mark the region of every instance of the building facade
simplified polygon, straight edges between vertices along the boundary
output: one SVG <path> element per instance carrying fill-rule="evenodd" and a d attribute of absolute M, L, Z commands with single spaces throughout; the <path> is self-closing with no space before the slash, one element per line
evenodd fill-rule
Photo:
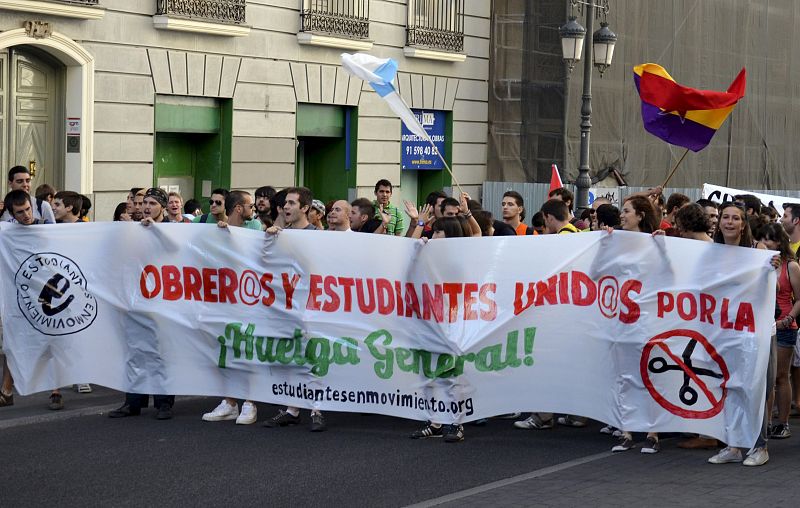
<path fill-rule="evenodd" d="M 33 182 L 81 192 L 93 198 L 95 220 L 107 220 L 131 187 L 159 186 L 204 201 L 215 187 L 251 190 L 264 184 L 279 188 L 297 184 L 310 186 L 320 199 L 371 197 L 374 182 L 385 177 L 398 187 L 394 196 L 418 202 L 428 191 L 452 186 L 446 169 L 413 169 L 432 156 L 417 144 L 403 141 L 401 123 L 367 84 L 342 72 L 340 53 L 361 51 L 399 61 L 397 84 L 400 94 L 420 118 L 430 118 L 444 143 L 444 155 L 460 185 L 476 195 L 486 175 L 490 2 L 443 0 L 0 0 L 0 160 L 5 168 L 21 163 L 35 170 Z"/>
<path fill-rule="evenodd" d="M 654 186 L 662 183 L 686 150 L 667 143 L 645 131 L 641 117 L 641 103 L 633 79 L 633 66 L 649 62 L 661 64 L 678 83 L 693 88 L 724 91 L 744 67 L 747 72 L 747 91 L 705 150 L 689 153 L 669 185 L 681 188 L 696 188 L 707 183 L 742 189 L 800 190 L 800 145 L 792 138 L 800 126 L 800 64 L 800 41 L 790 36 L 800 27 L 800 4 L 794 0 L 709 0 L 690 2 L 671 0 L 598 0 L 594 3 L 608 6 L 608 12 L 594 21 L 595 30 L 604 18 L 618 37 L 612 65 L 602 75 L 593 70 L 590 160 L 591 174 L 596 182 L 612 172 L 620 173 L 631 186 Z M 493 5 L 492 42 L 490 68 L 490 136 L 488 180 L 512 182 L 549 182 L 551 163 L 558 163 L 564 181 L 574 182 L 577 177 L 580 156 L 583 61 L 570 73 L 563 61 L 559 29 L 572 14 L 586 27 L 582 3 L 568 0 L 496 0 Z"/>

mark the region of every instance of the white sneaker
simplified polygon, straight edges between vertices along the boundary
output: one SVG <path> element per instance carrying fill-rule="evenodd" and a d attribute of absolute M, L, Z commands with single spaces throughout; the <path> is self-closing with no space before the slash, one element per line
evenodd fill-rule
<path fill-rule="evenodd" d="M 244 402 L 242 406 L 241 413 L 236 420 L 236 424 L 247 425 L 255 423 L 257 420 L 257 409 L 255 405 L 251 402 Z"/>
<path fill-rule="evenodd" d="M 224 398 L 222 401 L 212 412 L 206 413 L 202 416 L 202 421 L 218 421 L 233 420 L 238 418 L 239 414 L 238 404 L 230 405 Z"/>
<path fill-rule="evenodd" d="M 552 419 L 547 421 L 542 421 L 536 413 L 532 413 L 529 417 L 524 420 L 514 422 L 514 427 L 527 430 L 533 429 L 538 430 L 549 429 L 553 428 L 554 424 Z"/>
<path fill-rule="evenodd" d="M 730 447 L 726 447 L 719 452 L 715 455 L 708 459 L 708 462 L 714 464 L 720 464 L 729 463 L 742 462 L 742 457 L 741 450 L 737 448 Z"/>
<path fill-rule="evenodd" d="M 78 384 L 77 389 L 78 393 L 90 393 L 92 392 L 92 388 L 90 384 Z"/>
<path fill-rule="evenodd" d="M 769 455 L 767 449 L 763 447 L 758 447 L 749 452 L 747 457 L 742 464 L 745 466 L 760 466 L 766 463 L 769 459 Z"/>

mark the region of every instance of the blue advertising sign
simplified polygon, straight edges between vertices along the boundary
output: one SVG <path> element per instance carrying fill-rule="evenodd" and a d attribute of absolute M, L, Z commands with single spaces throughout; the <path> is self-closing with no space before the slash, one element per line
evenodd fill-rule
<path fill-rule="evenodd" d="M 444 168 L 443 162 L 436 154 L 430 143 L 414 134 L 402 123 L 401 142 L 401 166 L 403 170 L 440 170 Z M 412 111 L 433 141 L 436 147 L 444 158 L 445 154 L 445 131 L 446 111 L 439 111 L 412 109 Z"/>

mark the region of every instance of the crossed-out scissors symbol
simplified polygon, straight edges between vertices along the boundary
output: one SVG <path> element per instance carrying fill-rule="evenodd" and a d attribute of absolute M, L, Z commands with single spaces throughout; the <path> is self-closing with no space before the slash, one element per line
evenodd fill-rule
<path fill-rule="evenodd" d="M 672 365 L 668 364 L 666 358 L 662 357 L 653 357 L 648 364 L 648 370 L 653 373 L 661 373 L 674 370 L 678 370 L 683 371 L 683 383 L 679 391 L 679 398 L 685 405 L 692 406 L 698 401 L 698 394 L 696 390 L 689 385 L 690 377 L 688 373 L 682 366 L 676 364 Z M 708 376 L 719 379 L 724 378 L 723 374 L 707 369 L 695 367 L 692 364 L 691 356 L 697 344 L 697 340 L 691 339 L 688 343 L 682 354 L 682 358 L 686 368 L 699 376 Z"/>

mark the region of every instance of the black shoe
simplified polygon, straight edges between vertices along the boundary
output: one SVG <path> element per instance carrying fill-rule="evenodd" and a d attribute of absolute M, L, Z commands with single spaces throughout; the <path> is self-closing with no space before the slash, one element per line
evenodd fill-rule
<path fill-rule="evenodd" d="M 444 432 L 444 441 L 450 443 L 455 442 L 459 442 L 464 440 L 464 430 L 463 425 L 449 425 Z"/>
<path fill-rule="evenodd" d="M 299 423 L 300 419 L 299 414 L 298 416 L 294 416 L 290 413 L 284 410 L 280 410 L 278 414 L 267 420 L 263 422 L 262 426 L 270 428 L 281 427 L 289 425 L 295 425 Z"/>
<path fill-rule="evenodd" d="M 60 410 L 64 408 L 63 398 L 60 393 L 52 393 L 50 396 L 50 401 L 48 407 L 51 410 Z"/>
<path fill-rule="evenodd" d="M 11 406 L 14 404 L 13 393 L 7 394 L 6 394 L 1 391 L 0 392 L 0 407 Z"/>
<path fill-rule="evenodd" d="M 412 439 L 418 439 L 435 438 L 442 437 L 444 433 L 442 426 L 435 426 L 429 423 L 423 428 L 413 432 L 409 437 Z"/>
<path fill-rule="evenodd" d="M 124 404 L 124 405 L 117 409 L 110 411 L 108 415 L 110 419 L 111 418 L 120 418 L 132 416 L 136 416 L 140 415 L 141 409 L 137 408 L 131 408 L 128 404 Z"/>
<path fill-rule="evenodd" d="M 310 432 L 321 432 L 327 430 L 325 419 L 321 413 L 311 413 L 311 421 Z"/>
<path fill-rule="evenodd" d="M 173 416 L 172 410 L 172 406 L 168 404 L 161 404 L 159 407 L 155 417 L 158 420 L 167 420 L 172 418 Z"/>

